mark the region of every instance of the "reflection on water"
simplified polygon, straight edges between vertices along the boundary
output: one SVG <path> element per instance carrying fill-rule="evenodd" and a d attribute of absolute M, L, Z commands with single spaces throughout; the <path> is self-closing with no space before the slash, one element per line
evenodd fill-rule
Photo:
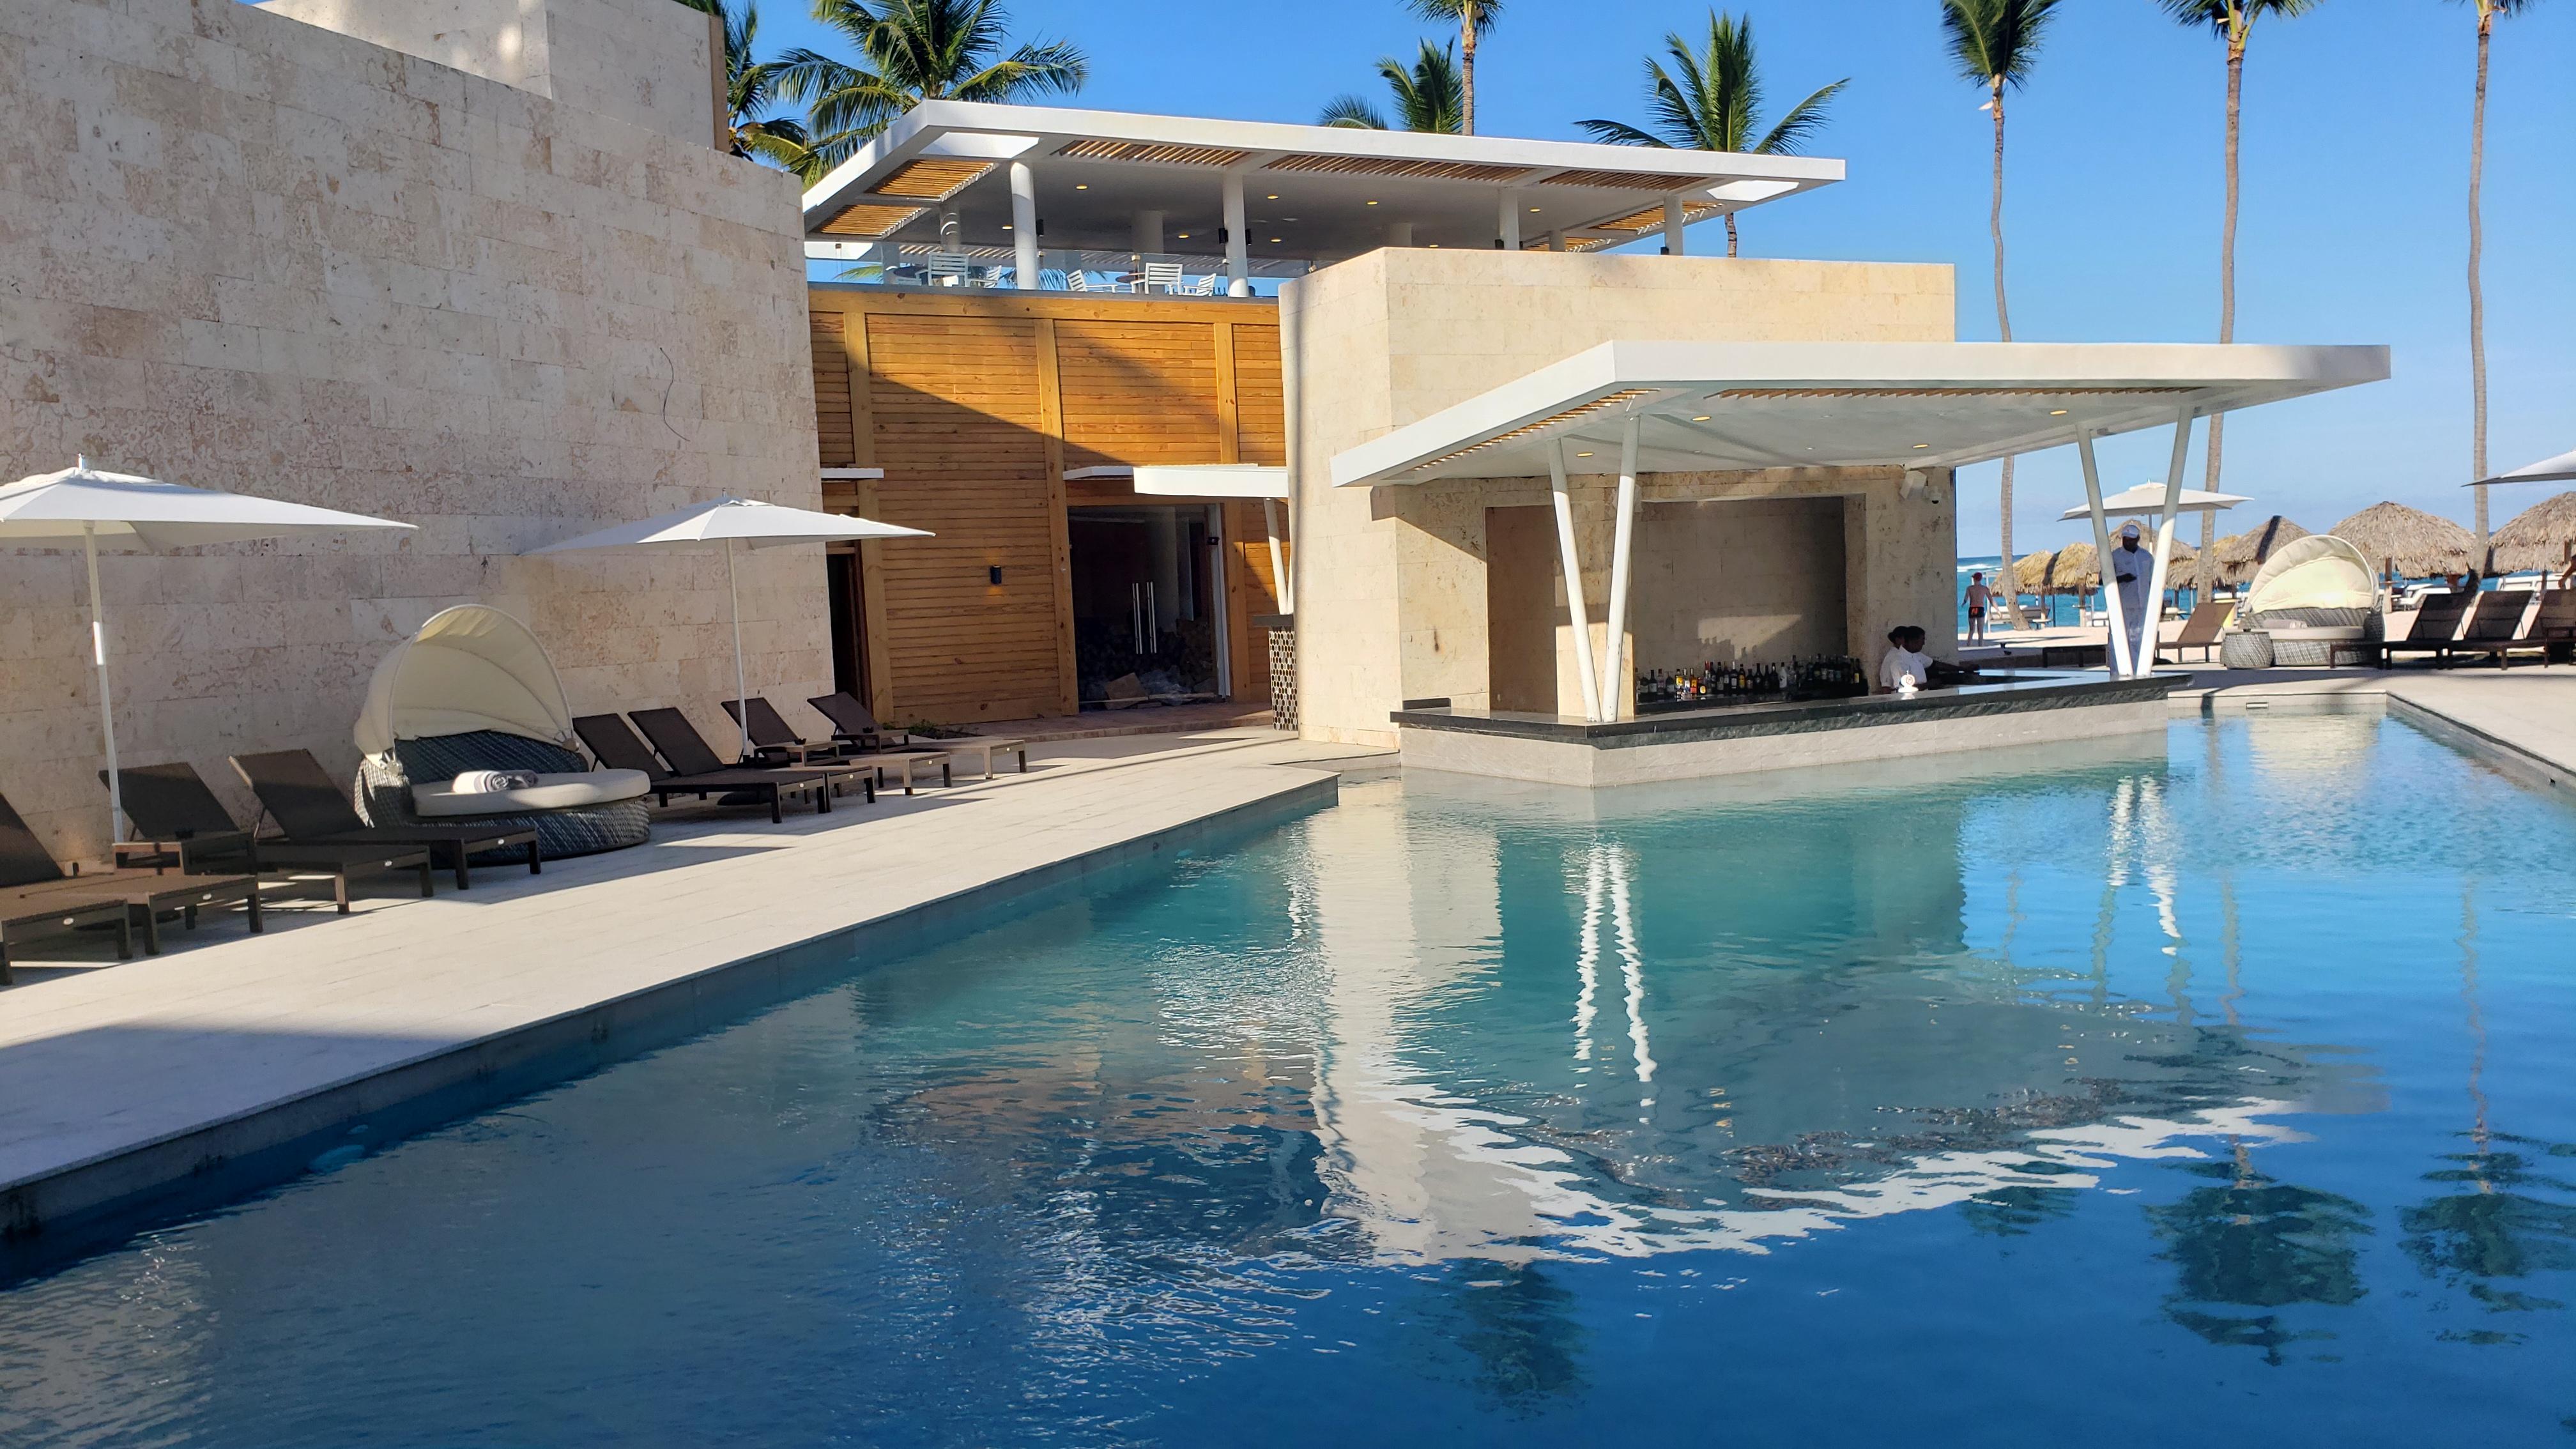
<path fill-rule="evenodd" d="M 1704 784 L 1588 793 L 1432 777 L 1346 789 L 1343 805 L 1161 881 L 1040 910 L 747 1022 L 0 1295 L 0 1442 L 673 1442 L 1581 1441 L 1612 1420 L 1640 1439 L 1702 1438 L 1713 1385 L 1743 1436 L 1765 1442 L 2093 1439 L 2159 1443 L 2223 1405 L 2233 1436 L 2407 1441 L 2552 1439 L 2576 1408 L 2576 1147 L 2562 1049 L 2576 1018 L 2576 920 L 2562 889 L 2576 821 L 2385 720 L 2272 718 L 2127 742 Z"/>

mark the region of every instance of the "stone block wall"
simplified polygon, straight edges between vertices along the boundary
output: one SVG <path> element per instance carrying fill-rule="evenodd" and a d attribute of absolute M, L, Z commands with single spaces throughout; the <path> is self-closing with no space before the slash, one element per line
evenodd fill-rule
<path fill-rule="evenodd" d="M 229 0 L 0 0 L 0 289 L 0 481 L 54 469 L 85 452 L 95 466 L 407 520 L 419 531 L 104 558 L 121 754 L 131 764 L 184 758 L 242 807 L 226 754 L 302 745 L 343 774 L 355 767 L 350 730 L 371 669 L 391 644 L 440 607 L 485 601 L 524 617 L 551 650 L 579 711 L 682 704 L 717 738 L 733 674 L 724 562 L 717 553 L 521 559 L 524 548 L 729 492 L 810 507 L 820 502 L 796 184 L 715 150 Z M 95 856 L 106 838 L 99 730 L 80 555 L 0 548 L 0 788 L 64 857 Z M 825 581 L 819 548 L 745 553 L 741 591 L 751 680 L 792 702 L 830 687 Z"/>

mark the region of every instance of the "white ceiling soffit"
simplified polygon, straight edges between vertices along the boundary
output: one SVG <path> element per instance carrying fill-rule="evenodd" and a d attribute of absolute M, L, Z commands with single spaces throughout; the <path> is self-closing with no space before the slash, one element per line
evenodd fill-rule
<path fill-rule="evenodd" d="M 1640 472 L 1741 471 L 1778 467 L 1953 467 L 2072 443 L 2079 426 L 2100 436 L 2170 424 L 2182 407 L 2202 416 L 2387 378 L 2388 350 L 2382 346 L 2036 343 L 1732 343 L 1608 342 L 1335 456 L 1331 475 L 1336 486 L 1369 486 L 1457 478 L 1546 476 L 1548 447 L 1562 438 L 1572 473 L 1615 472 L 1625 418 L 1640 418 Z"/>
<path fill-rule="evenodd" d="M 1284 466 L 1224 464 L 1216 465 L 1139 465 L 1133 469 L 1134 489 L 1138 494 L 1202 498 L 1287 499 L 1289 495 L 1288 471 Z"/>
<path fill-rule="evenodd" d="M 1138 211 L 1162 212 L 1167 252 L 1217 251 L 1224 175 L 1243 177 L 1252 254 L 1330 261 L 1388 244 L 1390 226 L 1407 225 L 1414 245 L 1490 248 L 1495 240 L 1504 193 L 1511 192 L 1524 248 L 1544 246 L 1552 229 L 1581 242 L 1616 245 L 1658 227 L 1665 197 L 1680 197 L 1697 217 L 1737 210 L 1844 179 L 1842 160 L 1192 118 L 1046 107 L 936 101 L 920 104 L 804 194 L 805 231 L 812 241 L 914 239 L 935 234 L 938 209 L 955 209 L 968 245 L 1009 245 L 1008 160 L 1026 161 L 1034 171 L 1047 248 L 1124 250 L 1133 243 Z"/>

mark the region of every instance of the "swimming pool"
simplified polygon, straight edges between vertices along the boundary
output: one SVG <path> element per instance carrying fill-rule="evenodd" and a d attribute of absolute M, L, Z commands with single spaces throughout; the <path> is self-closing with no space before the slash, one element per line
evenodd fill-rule
<path fill-rule="evenodd" d="M 708 1035 L 334 1168 L 0 1293 L 0 1443 L 74 1444 L 1138 1443 L 2169 1442 L 2565 1443 L 2576 1405 L 2576 1100 L 2564 1066 L 2576 1015 L 2576 816 L 2385 718 L 2261 717 L 2099 746 L 1595 793 L 1477 781 L 1350 784 L 1340 804 L 1229 851 L 1020 914 Z"/>

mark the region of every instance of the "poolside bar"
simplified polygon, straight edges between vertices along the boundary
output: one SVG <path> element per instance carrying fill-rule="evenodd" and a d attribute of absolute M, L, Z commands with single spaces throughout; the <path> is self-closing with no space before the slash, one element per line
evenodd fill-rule
<path fill-rule="evenodd" d="M 1594 786 L 2077 739 L 2161 728 L 2167 693 L 2184 678 L 2118 652 L 2103 671 L 1939 676 L 1939 686 L 1896 695 L 1878 690 L 1889 631 L 1910 624 L 1929 628 L 1929 654 L 1952 661 L 1953 470 L 1968 464 L 2072 443 L 2081 451 L 2096 532 L 2106 531 L 2091 444 L 2107 434 L 2162 428 L 2174 435 L 2165 493 L 2178 495 L 2192 424 L 2204 416 L 2384 377 L 2382 348 L 2054 344 L 1679 342 L 1615 339 L 1337 452 L 1319 483 L 1334 496 L 1370 496 L 1373 514 L 1437 521 L 1457 550 L 1396 552 L 1399 656 L 1448 688 L 1408 690 L 1386 713 L 1410 767 Z M 1308 669 L 1330 670 L 1364 633 L 1307 633 Z M 1432 639 L 1400 618 L 1412 598 L 1442 618 Z M 1323 596 L 1309 579 L 1309 616 Z"/>

